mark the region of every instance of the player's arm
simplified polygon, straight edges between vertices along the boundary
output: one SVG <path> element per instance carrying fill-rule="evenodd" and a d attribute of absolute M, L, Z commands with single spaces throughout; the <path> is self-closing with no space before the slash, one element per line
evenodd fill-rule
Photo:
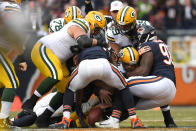
<path fill-rule="evenodd" d="M 72 38 L 76 39 L 77 42 L 79 47 L 82 49 L 97 45 L 102 45 L 100 46 L 104 45 L 103 41 L 100 39 L 89 38 L 84 30 L 78 26 L 72 25 L 74 26 L 72 26 L 68 29 L 68 33 Z"/>
<path fill-rule="evenodd" d="M 150 51 L 147 52 L 143 54 L 142 55 L 140 61 L 140 65 L 133 71 L 128 71 L 126 75 L 129 77 L 132 76 L 147 76 L 150 72 L 152 67 L 153 61 L 153 53 Z"/>

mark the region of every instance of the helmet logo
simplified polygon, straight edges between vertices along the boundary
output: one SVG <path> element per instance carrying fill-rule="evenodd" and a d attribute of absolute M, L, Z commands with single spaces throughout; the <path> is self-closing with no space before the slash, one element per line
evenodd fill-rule
<path fill-rule="evenodd" d="M 99 15 L 95 14 L 94 17 L 96 20 L 100 22 L 101 21 L 102 21 L 101 17 Z"/>
<path fill-rule="evenodd" d="M 138 33 L 143 34 L 145 29 L 143 28 L 145 27 L 140 27 L 137 31 Z"/>
<path fill-rule="evenodd" d="M 135 16 L 135 11 L 132 11 L 131 13 L 131 17 L 134 18 Z"/>
<path fill-rule="evenodd" d="M 67 18 L 69 14 L 69 12 L 67 11 L 65 11 L 65 17 Z"/>

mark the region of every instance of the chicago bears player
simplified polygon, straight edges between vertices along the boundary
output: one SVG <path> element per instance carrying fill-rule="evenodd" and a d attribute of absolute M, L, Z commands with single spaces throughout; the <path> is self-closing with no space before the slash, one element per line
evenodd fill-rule
<path fill-rule="evenodd" d="M 137 34 L 138 40 L 140 44 L 134 46 L 138 47 L 138 51 L 140 56 L 141 56 L 140 66 L 135 69 L 135 70 L 131 72 L 127 72 L 127 76 L 129 76 L 128 81 L 128 85 L 132 93 L 137 96 L 143 98 L 143 100 L 140 100 L 137 105 L 136 104 L 137 109 L 146 109 L 160 106 L 161 107 L 166 105 L 170 103 L 173 98 L 175 97 L 176 91 L 176 81 L 175 76 L 174 67 L 171 56 L 169 50 L 167 46 L 163 41 L 159 40 L 156 34 L 154 27 L 150 26 L 143 26 L 137 30 Z M 166 127 L 176 127 L 176 126 L 171 116 L 169 111 L 165 111 L 163 110 L 162 112 L 164 116 Z M 139 76 L 134 78 L 132 76 Z"/>
<path fill-rule="evenodd" d="M 121 8 L 118 13 L 116 19 L 118 26 L 121 31 L 122 34 L 126 35 L 129 39 L 131 41 L 133 41 L 133 46 L 135 46 L 137 42 L 135 39 L 137 35 L 137 31 L 139 26 L 138 27 L 136 23 L 137 15 L 137 14 L 133 7 L 126 6 L 122 8 Z M 176 127 L 176 124 L 174 123 L 170 113 L 170 107 L 167 105 L 163 106 L 161 108 L 164 118 L 166 126 L 167 127 Z M 144 20 L 144 24 L 141 20 L 138 24 L 145 25 L 149 25 L 147 21 L 146 23 Z"/>

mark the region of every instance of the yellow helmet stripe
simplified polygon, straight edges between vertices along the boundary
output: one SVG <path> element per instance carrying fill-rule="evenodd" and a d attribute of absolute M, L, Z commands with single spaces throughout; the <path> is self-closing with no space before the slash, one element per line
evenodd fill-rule
<path fill-rule="evenodd" d="M 136 59 L 135 60 L 135 55 L 133 49 L 131 47 L 127 47 L 127 49 L 130 55 L 130 61 L 135 61 Z"/>
<path fill-rule="evenodd" d="M 127 11 L 129 7 L 130 6 L 126 6 L 122 11 L 120 17 L 120 22 L 123 23 L 124 23 L 125 16 Z"/>
<path fill-rule="evenodd" d="M 107 35 L 106 36 L 106 37 L 109 41 L 114 42 L 115 42 L 115 39 Z"/>
<path fill-rule="evenodd" d="M 85 23 L 78 19 L 76 19 L 72 21 L 77 24 L 81 27 L 83 28 L 81 29 L 84 29 L 86 33 L 87 33 L 89 29 L 88 28 L 88 27 Z"/>
<path fill-rule="evenodd" d="M 77 17 L 77 10 L 76 6 L 72 6 L 72 19 L 76 19 Z"/>

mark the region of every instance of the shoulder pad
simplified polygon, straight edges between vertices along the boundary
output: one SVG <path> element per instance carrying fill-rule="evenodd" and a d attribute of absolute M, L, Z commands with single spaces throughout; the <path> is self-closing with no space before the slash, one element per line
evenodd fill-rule
<path fill-rule="evenodd" d="M 74 20 L 71 21 L 81 27 L 87 34 L 90 30 L 90 29 L 89 25 L 87 21 L 83 19 L 78 19 L 78 18 Z"/>
<path fill-rule="evenodd" d="M 64 24 L 64 18 L 57 18 L 55 19 L 54 19 L 50 22 L 49 27 L 49 31 L 50 33 L 59 31 L 59 30 L 63 28 Z"/>

